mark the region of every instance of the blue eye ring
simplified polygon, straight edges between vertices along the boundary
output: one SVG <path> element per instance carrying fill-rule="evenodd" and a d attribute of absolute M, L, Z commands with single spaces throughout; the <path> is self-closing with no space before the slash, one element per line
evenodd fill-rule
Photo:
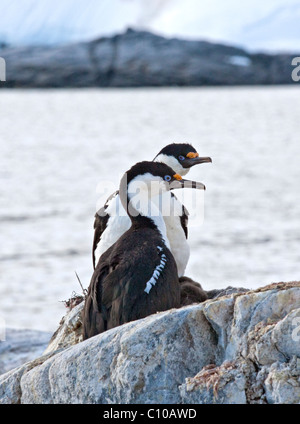
<path fill-rule="evenodd" d="M 181 155 L 177 158 L 181 161 L 185 160 L 185 157 Z"/>
<path fill-rule="evenodd" d="M 172 180 L 170 179 L 172 179 L 170 175 L 166 175 L 164 178 L 164 180 L 168 182 Z"/>

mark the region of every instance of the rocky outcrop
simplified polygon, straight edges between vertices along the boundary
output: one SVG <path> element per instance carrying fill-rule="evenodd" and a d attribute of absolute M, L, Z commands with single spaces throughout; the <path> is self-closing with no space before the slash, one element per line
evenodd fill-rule
<path fill-rule="evenodd" d="M 58 349 L 69 347 L 82 341 L 82 312 L 84 304 L 83 301 L 85 297 L 79 296 L 72 299 L 67 306 L 70 311 L 67 315 L 63 317 L 56 332 L 53 335 L 44 353 L 45 355 Z M 205 292 L 207 297 L 210 299 L 214 299 L 231 294 L 244 293 L 248 291 L 247 289 L 234 287 L 229 286 L 229 287 L 222 289 L 218 289 Z"/>
<path fill-rule="evenodd" d="M 67 315 L 63 317 L 57 330 L 52 336 L 50 341 L 47 347 L 44 352 L 44 355 L 60 349 L 64 349 L 71 346 L 76 344 L 82 341 L 82 325 L 81 314 L 84 304 L 82 301 L 81 303 L 74 307 L 70 311 Z"/>
<path fill-rule="evenodd" d="M 112 403 L 145 404 L 158 403 L 162 404 L 179 403 L 300 403 L 300 282 L 274 284 L 258 290 L 234 293 L 178 309 L 160 313 L 121 326 L 82 342 L 77 334 L 80 324 L 77 320 L 82 304 L 72 310 L 47 348 L 47 354 L 1 376 L 0 381 L 0 403 Z"/>
<path fill-rule="evenodd" d="M 172 38 L 168 39 L 143 31 L 139 32 L 129 29 L 126 33 L 117 35 L 113 37 L 104 37 L 88 43 L 80 43 L 58 47 L 42 47 L 0 48 L 0 56 L 6 60 L 7 68 L 7 81 L 0 86 L 5 87 L 130 87 L 153 86 L 193 86 L 216 85 L 290 84 L 294 83 L 291 77 L 293 68 L 291 64 L 292 58 L 300 54 L 279 54 L 275 55 L 259 53 L 250 53 L 240 48 L 202 41 L 190 41 Z"/>
<path fill-rule="evenodd" d="M 183 403 L 300 403 L 300 283 L 295 283 L 274 285 L 236 297 L 220 298 L 214 302 L 204 304 L 204 314 L 218 335 L 218 352 L 216 352 L 216 366 L 209 366 L 200 371 L 195 377 L 190 378 L 180 387 Z"/>

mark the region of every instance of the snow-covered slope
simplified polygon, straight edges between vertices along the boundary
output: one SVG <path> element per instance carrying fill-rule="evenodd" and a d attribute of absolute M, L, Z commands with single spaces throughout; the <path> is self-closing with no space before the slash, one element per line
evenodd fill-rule
<path fill-rule="evenodd" d="M 237 44 L 252 50 L 298 50 L 300 45 L 300 3 L 296 0 L 246 0 L 242 2 L 238 0 L 131 0 L 61 0 L 57 3 L 50 0 L 0 0 L 0 40 L 13 45 L 30 44 L 60 44 L 91 39 L 105 35 L 111 35 L 123 31 L 130 26 L 137 29 L 146 29 L 167 36 L 175 36 L 183 38 L 205 39 Z"/>

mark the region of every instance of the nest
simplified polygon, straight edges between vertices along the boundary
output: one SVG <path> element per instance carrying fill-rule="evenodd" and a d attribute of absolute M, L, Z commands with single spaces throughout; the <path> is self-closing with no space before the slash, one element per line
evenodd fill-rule
<path fill-rule="evenodd" d="M 77 294 L 74 290 L 72 293 L 71 298 L 67 299 L 69 300 L 62 301 L 65 305 L 66 308 L 70 311 L 75 307 L 81 303 L 85 300 L 87 294 L 87 290 L 83 288 L 82 284 L 77 273 L 75 272 L 77 279 L 81 287 L 83 295 Z"/>
<path fill-rule="evenodd" d="M 71 298 L 70 298 L 67 300 L 62 301 L 67 309 L 70 311 L 76 306 L 81 303 L 85 300 L 85 296 L 84 295 L 80 295 L 75 292 L 73 292 Z"/>

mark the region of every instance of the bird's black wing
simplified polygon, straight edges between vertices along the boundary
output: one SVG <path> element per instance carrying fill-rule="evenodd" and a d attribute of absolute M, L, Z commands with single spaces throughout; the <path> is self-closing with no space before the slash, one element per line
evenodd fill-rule
<path fill-rule="evenodd" d="M 116 249 L 114 245 L 102 254 L 102 255 L 93 273 L 86 297 L 85 298 L 85 305 L 82 313 L 83 335 L 84 340 L 105 331 L 110 328 L 110 312 L 113 303 L 118 303 L 122 289 L 120 282 L 122 275 L 130 265 L 128 260 L 123 262 L 123 268 L 119 269 L 118 264 L 122 262 L 122 252 L 115 252 Z"/>
<path fill-rule="evenodd" d="M 160 236 L 151 237 L 153 232 L 146 228 L 135 234 L 129 230 L 119 241 L 124 246 L 116 247 L 110 258 L 110 272 L 103 282 L 102 289 L 102 302 L 105 306 L 108 312 L 108 328 L 112 328 L 127 322 L 142 318 L 157 312 L 167 310 L 180 305 L 180 288 L 177 282 L 177 269 L 175 261 L 172 254 L 165 246 L 161 248 L 161 240 Z M 152 281 L 150 290 L 146 291 L 149 281 Z M 155 281 L 152 280 L 154 275 L 156 276 Z M 99 262 L 103 262 L 103 258 Z"/>
<path fill-rule="evenodd" d="M 167 310 L 180 305 L 180 287 L 177 278 L 177 268 L 172 253 L 162 244 L 160 235 L 153 236 L 153 231 L 145 228 L 139 232 L 128 231 L 119 239 L 119 243 L 112 246 L 101 256 L 93 275 L 85 301 L 83 316 L 83 333 L 85 339 L 127 322 L 142 318 L 157 312 Z M 151 287 L 147 292 L 146 290 L 151 280 Z M 155 274 L 155 281 L 152 280 Z"/>
<path fill-rule="evenodd" d="M 101 239 L 101 237 L 106 228 L 108 220 L 109 220 L 109 216 L 106 212 L 106 210 L 111 200 L 116 197 L 119 193 L 119 191 L 116 191 L 107 199 L 103 207 L 99 209 L 95 215 L 94 226 L 94 235 L 92 252 L 93 264 L 94 269 L 95 269 L 97 264 L 95 262 L 95 252 L 99 243 Z"/>
<path fill-rule="evenodd" d="M 183 204 L 182 207 L 182 214 L 180 217 L 181 225 L 186 237 L 186 240 L 188 237 L 188 221 L 189 213 L 187 209 Z M 176 201 L 180 203 L 179 201 L 173 192 L 171 194 L 172 198 L 173 196 L 176 200 Z"/>
<path fill-rule="evenodd" d="M 106 331 L 107 327 L 107 314 L 105 309 L 102 305 L 101 301 L 102 295 L 102 283 L 105 278 L 109 272 L 109 266 L 103 264 L 100 268 L 96 268 L 93 274 L 92 278 L 85 301 L 84 308 L 82 314 L 83 336 L 84 340 L 102 332 Z"/>

